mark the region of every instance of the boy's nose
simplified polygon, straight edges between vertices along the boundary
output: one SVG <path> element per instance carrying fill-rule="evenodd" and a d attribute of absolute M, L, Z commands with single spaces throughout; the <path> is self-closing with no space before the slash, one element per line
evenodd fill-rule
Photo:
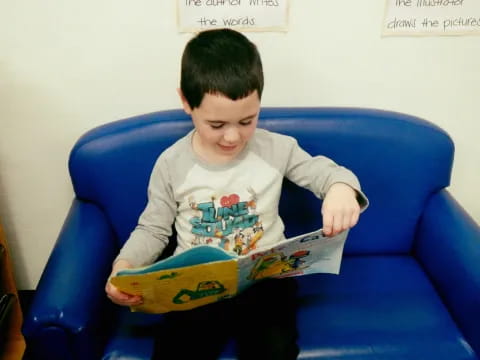
<path fill-rule="evenodd" d="M 231 127 L 227 129 L 224 134 L 224 140 L 229 143 L 234 143 L 238 141 L 240 137 L 239 131 L 235 127 Z"/>

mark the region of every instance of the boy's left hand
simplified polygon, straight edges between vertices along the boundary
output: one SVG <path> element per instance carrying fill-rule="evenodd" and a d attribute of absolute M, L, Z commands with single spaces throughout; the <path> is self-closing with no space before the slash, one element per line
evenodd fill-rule
<path fill-rule="evenodd" d="M 344 183 L 334 183 L 329 189 L 324 199 L 322 207 L 323 225 L 323 233 L 327 236 L 334 236 L 356 225 L 358 221 L 360 213 L 360 206 L 357 200 L 357 195 L 355 189 Z"/>

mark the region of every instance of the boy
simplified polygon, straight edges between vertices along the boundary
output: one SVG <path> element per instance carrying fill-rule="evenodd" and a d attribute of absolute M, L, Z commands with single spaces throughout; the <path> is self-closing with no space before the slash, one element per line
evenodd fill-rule
<path fill-rule="evenodd" d="M 324 234 L 331 237 L 357 224 L 361 205 L 367 205 L 355 175 L 323 156 L 312 157 L 300 148 L 293 138 L 257 128 L 263 84 L 263 72 L 260 56 L 255 46 L 244 35 L 232 30 L 224 29 L 201 32 L 187 44 L 182 58 L 180 98 L 185 112 L 191 116 L 195 129 L 161 154 L 152 171 L 149 187 L 149 200 L 136 228 L 121 250 L 113 266 L 112 275 L 124 268 L 140 266 L 154 262 L 166 246 L 173 222 L 177 231 L 177 253 L 198 244 L 211 244 L 243 256 L 252 250 L 283 240 L 283 223 L 277 213 L 283 177 L 311 190 L 319 197 L 324 199 L 322 209 Z M 231 337 L 235 337 L 239 359 L 296 359 L 298 352 L 295 318 L 295 280 L 289 279 L 262 281 L 234 298 L 187 311 L 166 314 L 157 335 L 153 358 L 170 359 L 214 359 L 219 356 L 226 341 Z M 106 291 L 110 299 L 117 304 L 130 306 L 142 303 L 140 297 L 123 293 L 107 282 Z"/>

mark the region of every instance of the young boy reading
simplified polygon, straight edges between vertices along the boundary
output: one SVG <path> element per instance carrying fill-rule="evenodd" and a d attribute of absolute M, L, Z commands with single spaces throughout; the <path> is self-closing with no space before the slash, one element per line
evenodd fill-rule
<path fill-rule="evenodd" d="M 240 255 L 248 254 L 251 250 L 276 243 L 284 239 L 284 226 L 277 210 L 284 176 L 295 183 L 310 190 L 322 200 L 323 232 L 330 237 L 352 227 L 357 223 L 361 208 L 367 201 L 354 174 L 323 156 L 313 157 L 300 148 L 294 138 L 257 128 L 263 85 L 262 63 L 256 47 L 242 34 L 230 29 L 203 31 L 188 42 L 182 57 L 180 97 L 185 112 L 191 116 L 195 128 L 160 155 L 152 171 L 148 192 L 148 204 L 139 219 L 137 226 L 121 250 L 113 265 L 112 276 L 122 269 L 146 265 L 155 261 L 166 246 L 174 223 L 177 231 L 177 253 L 199 244 L 209 244 Z M 166 314 L 156 336 L 153 359 L 217 359 L 229 338 L 234 338 L 239 359 L 296 359 L 298 354 L 295 308 L 296 282 L 291 278 L 265 280 L 254 285 L 235 297 L 191 310 Z M 139 305 L 142 301 L 141 297 L 123 293 L 107 282 L 106 293 L 115 304 L 129 306 Z"/>

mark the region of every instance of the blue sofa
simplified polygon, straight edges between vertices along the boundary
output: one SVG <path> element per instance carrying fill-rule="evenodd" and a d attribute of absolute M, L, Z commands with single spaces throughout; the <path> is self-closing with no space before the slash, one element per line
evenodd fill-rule
<path fill-rule="evenodd" d="M 340 275 L 320 274 L 298 277 L 300 306 L 298 316 L 300 359 L 430 359 L 439 360 L 476 359 L 480 351 L 480 228 L 448 192 L 454 149 L 452 141 L 446 133 L 427 121 L 403 114 L 377 110 L 350 108 L 263 108 L 259 127 L 294 136 L 310 154 L 324 154 L 353 170 L 358 176 L 371 204 L 348 237 Z M 164 149 L 186 133 L 193 125 L 180 109 L 153 113 L 122 120 L 93 129 L 78 140 L 71 153 L 69 167 L 75 194 L 72 206 L 37 287 L 36 295 L 24 322 L 23 330 L 27 343 L 27 359 L 148 359 L 152 348 L 152 332 L 156 322 L 162 322 L 162 316 L 129 312 L 110 303 L 104 293 L 104 286 L 114 258 L 131 231 L 146 202 L 146 191 L 149 174 L 156 158 Z M 321 226 L 320 202 L 307 191 L 285 181 L 280 211 L 286 224 L 287 236 L 314 230 Z M 235 344 L 228 343 L 221 359 L 235 359 Z"/>

